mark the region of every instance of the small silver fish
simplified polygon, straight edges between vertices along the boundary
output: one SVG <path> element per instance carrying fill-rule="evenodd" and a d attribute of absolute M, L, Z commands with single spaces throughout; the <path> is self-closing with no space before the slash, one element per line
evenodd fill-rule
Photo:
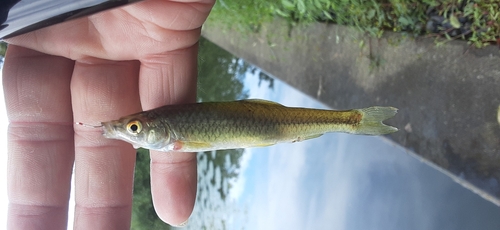
<path fill-rule="evenodd" d="M 397 113 L 397 109 L 392 107 L 373 107 L 341 111 L 287 107 L 274 102 L 254 99 L 228 102 L 215 102 L 174 105 L 170 105 L 126 116 L 116 120 L 104 122 L 98 127 L 102 127 L 106 138 L 122 140 L 130 143 L 136 148 L 140 147 L 154 150 L 190 152 L 253 147 L 268 146 L 283 142 L 295 142 L 318 137 L 327 132 L 343 132 L 355 134 L 379 135 L 397 132 L 397 128 L 385 125 L 381 122 L 392 117 Z"/>

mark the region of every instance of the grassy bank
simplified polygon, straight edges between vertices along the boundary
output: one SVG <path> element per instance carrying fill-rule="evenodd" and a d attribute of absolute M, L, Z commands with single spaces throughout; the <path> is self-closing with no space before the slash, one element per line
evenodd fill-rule
<path fill-rule="evenodd" d="M 379 36 L 385 31 L 403 32 L 414 35 L 426 35 L 450 40 L 457 39 L 463 39 L 479 47 L 491 44 L 496 44 L 500 34 L 500 0 L 478 0 L 474 1 L 464 0 L 274 0 L 270 1 L 262 0 L 241 0 L 237 1 L 219 0 L 213 10 L 209 20 L 220 23 L 244 32 L 258 31 L 261 24 L 270 21 L 277 16 L 287 19 L 291 26 L 301 23 L 308 23 L 317 21 L 352 26 L 360 29 L 375 36 Z"/>

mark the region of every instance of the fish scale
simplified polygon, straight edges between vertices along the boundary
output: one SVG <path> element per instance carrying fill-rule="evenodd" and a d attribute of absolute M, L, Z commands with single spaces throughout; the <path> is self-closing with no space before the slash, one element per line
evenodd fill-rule
<path fill-rule="evenodd" d="M 294 142 L 317 137 L 327 132 L 343 132 L 355 134 L 376 135 L 387 134 L 398 130 L 385 124 L 381 122 L 395 115 L 397 110 L 392 107 L 377 107 L 340 111 L 287 107 L 277 103 L 263 100 L 252 99 L 228 102 L 213 102 L 178 105 L 170 105 L 131 115 L 112 121 L 102 122 L 105 137 L 127 141 L 137 147 L 166 151 L 200 151 L 265 146 L 283 142 Z M 131 128 L 134 123 L 137 127 Z"/>

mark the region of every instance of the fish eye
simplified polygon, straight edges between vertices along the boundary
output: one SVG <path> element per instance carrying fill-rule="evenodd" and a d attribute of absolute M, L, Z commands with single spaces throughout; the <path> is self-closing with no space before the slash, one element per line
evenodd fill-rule
<path fill-rule="evenodd" d="M 141 132 L 142 130 L 142 125 L 140 121 L 136 120 L 129 122 L 126 127 L 128 132 L 132 134 L 137 134 Z"/>

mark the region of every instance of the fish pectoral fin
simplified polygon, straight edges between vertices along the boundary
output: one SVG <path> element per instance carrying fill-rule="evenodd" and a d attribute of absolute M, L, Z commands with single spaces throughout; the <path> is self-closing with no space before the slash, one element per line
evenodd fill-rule
<path fill-rule="evenodd" d="M 324 134 L 312 134 L 314 135 L 305 136 L 301 137 L 303 136 L 300 136 L 296 139 L 291 142 L 298 142 L 302 141 L 316 138 L 321 136 Z"/>
<path fill-rule="evenodd" d="M 276 102 L 260 99 L 244 99 L 246 100 L 241 100 L 241 101 L 253 103 L 257 103 L 269 105 L 273 105 L 284 106 Z"/>

